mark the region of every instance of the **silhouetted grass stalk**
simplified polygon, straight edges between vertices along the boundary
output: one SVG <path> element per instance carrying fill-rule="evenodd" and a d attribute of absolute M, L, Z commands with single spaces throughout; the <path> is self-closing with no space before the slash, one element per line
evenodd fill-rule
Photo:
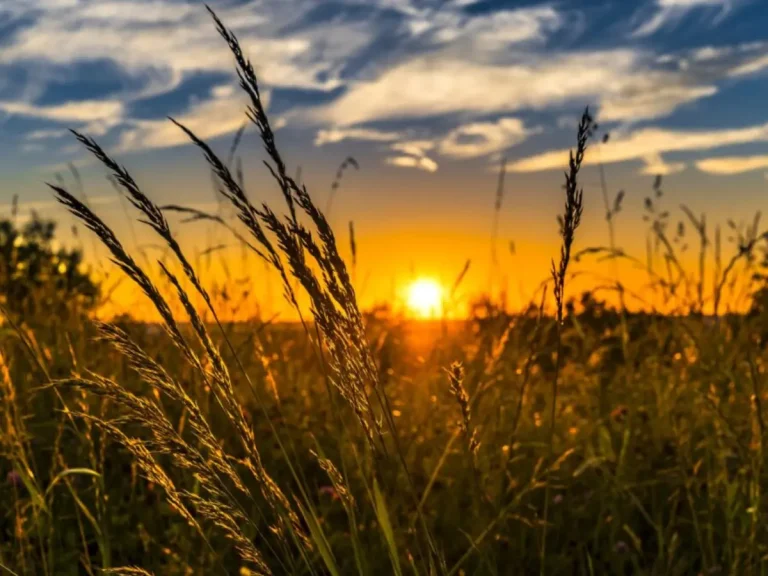
<path fill-rule="evenodd" d="M 569 170 L 566 174 L 565 185 L 565 203 L 563 215 L 559 220 L 562 240 L 559 267 L 553 260 L 551 273 L 554 285 L 554 293 L 556 305 L 557 339 L 556 361 L 552 384 L 552 389 L 549 436 L 549 450 L 551 458 L 554 450 L 554 438 L 559 378 L 562 360 L 562 328 L 564 320 L 564 312 L 566 279 L 575 232 L 580 223 L 583 207 L 583 191 L 578 182 L 578 176 L 593 128 L 593 120 L 587 108 L 582 116 L 578 129 L 576 152 L 571 151 L 569 157 Z M 546 487 L 543 519 L 544 523 L 540 557 L 540 574 L 545 574 L 546 544 L 550 489 L 549 481 Z"/>

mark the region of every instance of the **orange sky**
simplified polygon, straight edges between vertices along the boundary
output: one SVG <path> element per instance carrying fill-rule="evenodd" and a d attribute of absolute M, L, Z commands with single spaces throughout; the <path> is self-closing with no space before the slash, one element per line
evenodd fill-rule
<path fill-rule="evenodd" d="M 507 305 L 514 310 L 536 299 L 540 283 L 549 277 L 551 259 L 559 257 L 559 238 L 555 215 L 563 209 L 562 173 L 551 171 L 537 175 L 507 173 L 497 241 L 498 270 L 490 274 L 491 233 L 497 175 L 481 162 L 447 167 L 438 175 L 361 162 L 361 171 L 345 174 L 330 216 L 342 254 L 351 264 L 348 223 L 354 220 L 358 255 L 356 286 L 361 307 L 395 300 L 395 307 L 401 307 L 410 282 L 423 276 L 442 283 L 447 293 L 468 259 L 472 261 L 452 309 L 460 316 L 468 301 L 490 289 L 496 297 L 506 287 Z M 193 263 L 200 252 L 223 243 L 228 246 L 210 257 L 211 267 L 205 259 L 199 275 L 211 286 L 225 281 L 224 262 L 233 280 L 248 279 L 230 286 L 233 297 L 248 288 L 248 302 L 236 311 L 239 318 L 260 308 L 265 317 L 277 313 L 286 319 L 296 318 L 282 300 L 277 274 L 265 272 L 264 264 L 249 254 L 244 266 L 240 249 L 224 230 L 208 224 L 181 224 L 178 216 L 168 215 L 172 228 Z M 696 212 L 708 211 L 710 237 L 717 223 L 723 227 L 723 257 L 727 262 L 735 248 L 727 243 L 726 222 L 730 217 L 737 223 L 751 222 L 766 183 L 761 175 L 711 177 L 688 174 L 684 177 L 673 175 L 664 179 L 663 209 L 671 211 L 670 228 L 685 218 L 678 205 L 686 203 Z M 171 158 L 157 159 L 152 153 L 119 156 L 145 192 L 158 204 L 181 204 L 212 212 L 217 210 L 208 172 L 195 149 L 188 147 L 174 150 Z M 102 170 L 91 163 L 80 166 L 85 189 L 94 210 L 108 223 L 140 263 L 139 246 L 152 258 L 158 258 L 157 239 L 136 218 L 136 213 L 104 180 Z M 7 179 L 10 191 L 20 190 L 22 216 L 33 210 L 59 221 L 62 241 L 83 247 L 91 263 L 105 261 L 106 251 L 91 238 L 83 229 L 77 241 L 71 238 L 72 217 L 57 207 L 43 184 L 59 169 L 72 190 L 75 184 L 65 168 L 41 167 Z M 606 170 L 609 190 L 626 189 L 623 211 L 615 219 L 617 245 L 645 263 L 648 223 L 642 220 L 644 198 L 650 194 L 653 177 L 638 174 L 634 169 L 609 166 Z M 585 198 L 584 215 L 573 250 L 609 244 L 597 169 L 586 165 L 581 175 Z M 303 158 L 303 179 L 319 205 L 324 208 L 339 156 L 319 149 L 305 156 L 298 155 L 289 140 L 284 148 L 286 159 Z M 244 148 L 246 187 L 253 202 L 266 202 L 278 212 L 284 203 L 260 161 L 261 155 L 257 141 Z M 613 282 L 614 265 L 591 258 L 570 267 L 579 274 L 566 291 L 569 296 Z M 149 306 L 126 281 L 115 289 L 112 306 L 103 313 L 128 312 L 146 318 L 151 317 Z M 628 263 L 620 263 L 617 272 L 628 290 L 661 307 L 659 299 L 645 288 L 649 274 Z M 696 270 L 695 243 L 687 223 L 690 248 L 683 258 L 691 274 Z M 709 248 L 706 292 L 711 293 L 713 260 Z M 639 298 L 627 297 L 629 307 L 642 306 Z M 603 290 L 602 297 L 612 300 L 611 293 Z M 227 142 L 218 142 L 215 148 L 224 149 Z M 510 241 L 515 243 L 515 254 L 510 253 Z M 0 207 L 0 214 L 8 212 L 8 206 Z"/>

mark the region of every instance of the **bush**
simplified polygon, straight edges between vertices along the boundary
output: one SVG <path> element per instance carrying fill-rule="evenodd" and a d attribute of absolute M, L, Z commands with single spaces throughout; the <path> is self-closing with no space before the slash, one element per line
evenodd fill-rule
<path fill-rule="evenodd" d="M 0 300 L 10 313 L 28 318 L 44 314 L 49 317 L 67 317 L 84 314 L 93 309 L 99 303 L 100 287 L 89 275 L 83 264 L 83 255 L 80 250 L 58 247 L 55 239 L 56 223 L 35 217 L 21 228 L 10 220 L 0 220 Z"/>

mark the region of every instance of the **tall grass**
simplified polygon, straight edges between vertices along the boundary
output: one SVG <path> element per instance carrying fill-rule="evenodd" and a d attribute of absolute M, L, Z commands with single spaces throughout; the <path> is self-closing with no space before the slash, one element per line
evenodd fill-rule
<path fill-rule="evenodd" d="M 18 575 L 121 574 L 492 574 L 758 574 L 766 571 L 765 486 L 765 303 L 759 291 L 757 252 L 765 244 L 756 219 L 747 226 L 730 225 L 737 250 L 723 266 L 720 232 L 687 207 L 680 208 L 698 236 L 699 258 L 687 269 L 683 223 L 672 236 L 659 179 L 646 203 L 650 247 L 646 262 L 620 249 L 612 222 L 623 201 L 605 199 L 610 246 L 576 249 L 584 209 L 580 176 L 594 124 L 588 111 L 583 114 L 566 174 L 559 257 L 535 302 L 514 316 L 492 299 L 477 303 L 459 330 L 431 327 L 358 307 L 354 270 L 359 259 L 352 223 L 349 228 L 352 273 L 341 256 L 333 228 L 302 181 L 290 175 L 265 111 L 258 79 L 234 34 L 211 12 L 214 24 L 234 56 L 240 85 L 250 100 L 247 113 L 265 148 L 267 168 L 282 192 L 282 208 L 252 201 L 233 159 L 245 126 L 238 132 L 225 160 L 188 128 L 173 120 L 200 152 L 214 176 L 216 194 L 238 220 L 177 205 L 157 206 L 131 175 L 90 136 L 74 134 L 104 167 L 125 203 L 158 238 L 166 255 L 154 263 L 143 253 L 140 264 L 100 216 L 62 181 L 50 186 L 56 197 L 107 250 L 113 263 L 155 308 L 162 332 L 132 320 L 58 323 L 5 310 L 0 336 L 0 502 L 0 571 Z M 299 325 L 225 321 L 205 275 L 177 242 L 167 212 L 216 225 L 278 275 L 285 299 L 301 319 Z M 660 296 L 642 312 L 632 312 L 623 299 L 637 297 L 614 276 L 611 289 L 621 295 L 618 311 L 591 295 L 572 298 L 573 266 L 586 257 L 626 261 L 646 270 L 651 291 Z M 753 298 L 751 315 L 722 309 L 740 295 Z M 469 258 L 450 291 L 450 305 L 471 267 Z M 500 181 L 494 218 L 497 223 L 504 189 Z M 672 315 L 653 307 L 664 301 Z M 430 344 L 414 352 L 418 338 Z"/>

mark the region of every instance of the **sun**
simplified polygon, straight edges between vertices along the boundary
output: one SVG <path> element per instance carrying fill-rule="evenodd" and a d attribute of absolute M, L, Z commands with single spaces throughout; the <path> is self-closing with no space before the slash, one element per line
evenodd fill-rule
<path fill-rule="evenodd" d="M 442 313 L 443 305 L 443 289 L 440 283 L 432 279 L 426 278 L 421 278 L 416 280 L 408 287 L 407 296 L 407 306 L 412 313 L 417 316 L 423 318 L 437 317 Z"/>

